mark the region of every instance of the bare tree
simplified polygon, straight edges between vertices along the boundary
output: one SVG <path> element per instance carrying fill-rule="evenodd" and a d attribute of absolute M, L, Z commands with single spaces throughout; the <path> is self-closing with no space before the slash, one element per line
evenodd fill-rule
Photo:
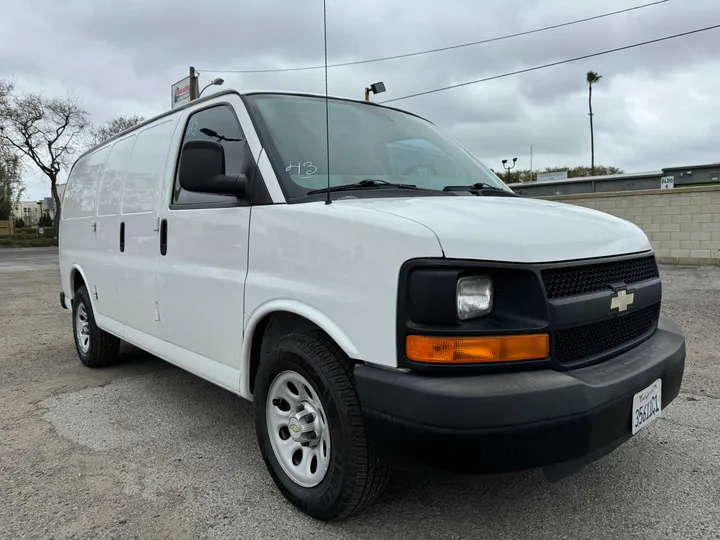
<path fill-rule="evenodd" d="M 10 83 L 4 83 L 5 91 L 0 90 L 0 141 L 16 151 L 24 160 L 36 165 L 49 179 L 56 210 L 54 224 L 57 235 L 61 206 L 61 201 L 57 191 L 58 174 L 71 166 L 74 157 L 82 146 L 81 138 L 90 126 L 89 114 L 79 104 L 78 99 L 74 97 L 58 98 L 49 98 L 40 94 L 30 93 L 17 94 Z"/>
<path fill-rule="evenodd" d="M 91 140 L 93 145 L 97 145 L 126 130 L 131 128 L 144 121 L 144 118 L 139 116 L 134 115 L 132 116 L 120 116 L 110 120 L 99 126 L 93 126 L 91 130 Z"/>
<path fill-rule="evenodd" d="M 589 114 L 590 120 L 591 142 L 591 176 L 594 176 L 595 172 L 595 163 L 594 140 L 593 114 L 592 103 L 592 90 L 593 84 L 598 83 L 602 79 L 602 75 L 592 71 L 588 71 L 586 75 L 586 80 L 589 90 Z"/>

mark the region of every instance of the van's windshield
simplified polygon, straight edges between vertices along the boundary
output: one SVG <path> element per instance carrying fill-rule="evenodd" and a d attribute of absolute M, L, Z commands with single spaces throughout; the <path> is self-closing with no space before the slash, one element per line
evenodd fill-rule
<path fill-rule="evenodd" d="M 408 185 L 440 192 L 447 186 L 482 184 L 499 189 L 508 189 L 497 176 L 451 138 L 427 121 L 410 114 L 393 109 L 331 98 L 328 105 L 330 142 L 329 183 L 331 187 L 348 185 L 370 179 L 379 181 L 375 187 L 385 182 Z M 272 94 L 254 94 L 247 97 L 252 111 L 269 141 L 269 157 L 275 160 L 287 196 L 292 199 L 305 197 L 309 192 L 328 187 L 328 174 L 325 99 L 321 97 Z"/>

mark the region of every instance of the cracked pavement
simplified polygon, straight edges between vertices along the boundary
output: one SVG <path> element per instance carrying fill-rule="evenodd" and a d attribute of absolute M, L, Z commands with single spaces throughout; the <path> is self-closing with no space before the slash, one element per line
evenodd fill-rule
<path fill-rule="evenodd" d="M 78 362 L 72 339 L 70 314 L 58 306 L 59 280 L 56 248 L 0 249 L 0 539 L 43 538 L 116 539 L 345 538 L 484 538 L 615 539 L 619 538 L 720 539 L 720 281 L 720 268 L 664 267 L 664 312 L 681 325 L 688 337 L 688 360 L 681 394 L 657 422 L 610 455 L 556 484 L 549 484 L 539 471 L 496 477 L 440 479 L 397 474 L 379 502 L 354 519 L 340 524 L 321 524 L 295 511 L 279 494 L 266 473 L 255 442 L 251 405 L 216 387 L 129 346 L 123 347 L 123 362 L 111 368 L 90 371 Z"/>

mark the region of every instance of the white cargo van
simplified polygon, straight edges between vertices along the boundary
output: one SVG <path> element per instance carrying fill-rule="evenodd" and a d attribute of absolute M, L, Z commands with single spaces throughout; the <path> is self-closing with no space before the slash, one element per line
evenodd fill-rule
<path fill-rule="evenodd" d="M 121 339 L 254 402 L 258 443 L 270 474 L 283 494 L 306 513 L 324 520 L 341 519 L 369 504 L 383 490 L 390 467 L 426 467 L 448 471 L 494 473 L 541 467 L 558 476 L 608 452 L 651 423 L 678 394 L 684 370 L 685 342 L 679 327 L 661 315 L 661 282 L 653 250 L 641 230 L 627 221 L 580 207 L 518 197 L 469 153 L 427 121 L 410 113 L 369 103 L 311 95 L 225 92 L 189 103 L 110 139 L 81 156 L 70 172 L 60 227 L 61 304 L 72 311 L 74 337 L 81 362 L 92 368 L 114 363 Z M 329 115 L 329 145 L 326 136 L 326 104 Z"/>

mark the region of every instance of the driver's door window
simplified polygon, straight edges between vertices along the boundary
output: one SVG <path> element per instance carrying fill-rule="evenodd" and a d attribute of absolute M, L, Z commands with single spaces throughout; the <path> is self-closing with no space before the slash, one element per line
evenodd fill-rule
<path fill-rule="evenodd" d="M 189 117 L 184 134 L 183 143 L 192 140 L 206 140 L 216 142 L 222 145 L 225 151 L 225 158 L 226 174 L 233 175 L 244 173 L 247 162 L 249 158 L 248 150 L 240 124 L 232 108 L 227 105 L 218 105 L 197 111 Z M 217 194 L 189 192 L 181 188 L 179 181 L 179 175 L 176 174 L 173 191 L 172 204 L 173 209 L 202 204 L 210 205 L 217 204 L 225 204 L 237 202 L 237 197 Z"/>

